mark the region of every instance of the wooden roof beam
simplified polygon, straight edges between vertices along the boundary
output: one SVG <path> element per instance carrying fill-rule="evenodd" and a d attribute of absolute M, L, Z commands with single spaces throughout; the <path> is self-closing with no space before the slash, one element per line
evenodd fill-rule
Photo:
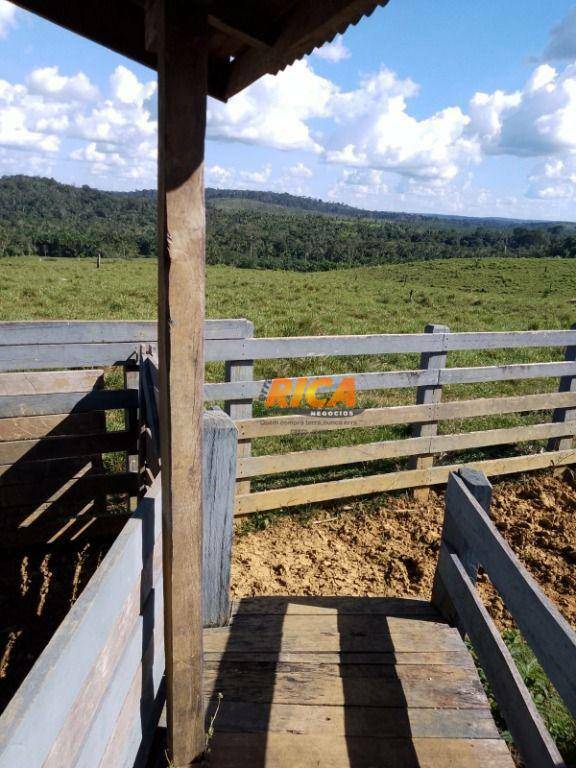
<path fill-rule="evenodd" d="M 294 59 L 302 54 L 302 50 L 329 40 L 349 23 L 351 16 L 361 16 L 372 11 L 374 7 L 374 0 L 323 0 L 323 2 L 310 2 L 310 0 L 299 0 L 289 15 L 282 20 L 282 29 L 274 46 L 267 50 L 260 48 L 251 49 L 240 55 L 231 63 L 225 97 L 229 98 L 237 93 L 265 74 L 276 72 L 290 63 L 291 53 L 294 49 Z M 381 0 L 380 5 L 386 4 L 387 0 Z"/>
<path fill-rule="evenodd" d="M 157 70 L 157 58 L 155 43 L 151 44 L 150 34 L 146 26 L 146 14 L 144 6 L 123 0 L 37 0 L 15 0 L 16 5 L 66 29 L 82 36 L 153 70 Z M 211 59 L 209 68 L 208 87 L 210 95 L 221 100 L 225 100 L 225 89 L 229 74 L 230 63 L 223 59 Z"/>
<path fill-rule="evenodd" d="M 137 4 L 118 0 L 40 0 L 14 0 L 16 5 L 64 28 L 102 45 L 143 65 L 156 69 L 156 55 L 145 48 L 145 10 Z"/>
<path fill-rule="evenodd" d="M 264 29 L 252 24 L 248 27 L 245 21 L 241 23 L 234 19 L 224 18 L 218 15 L 209 14 L 208 21 L 210 27 L 235 39 L 250 47 L 268 50 L 274 43 L 276 36 L 271 34 Z"/>

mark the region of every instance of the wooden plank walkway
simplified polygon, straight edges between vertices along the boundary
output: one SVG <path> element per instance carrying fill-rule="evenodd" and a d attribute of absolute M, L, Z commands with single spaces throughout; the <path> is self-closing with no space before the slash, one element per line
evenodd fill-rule
<path fill-rule="evenodd" d="M 260 597 L 236 603 L 230 627 L 205 630 L 205 691 L 208 724 L 217 709 L 209 763 L 212 768 L 445 768 L 514 768 L 508 748 L 500 738 L 471 657 L 457 631 L 444 623 L 429 603 L 417 600 L 361 598 L 290 598 Z"/>

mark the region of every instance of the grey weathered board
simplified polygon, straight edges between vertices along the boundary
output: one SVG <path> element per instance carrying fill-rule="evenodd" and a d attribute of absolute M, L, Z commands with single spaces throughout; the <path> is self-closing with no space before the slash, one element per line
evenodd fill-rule
<path fill-rule="evenodd" d="M 145 343 L 155 343 L 157 339 L 157 321 L 123 321 L 32 321 L 4 322 L 0 323 L 0 345 L 53 344 L 116 343 L 118 342 Z M 242 319 L 212 319 L 205 322 L 205 339 L 229 339 L 242 338 L 246 335 L 245 329 L 251 325 L 250 321 Z"/>
<path fill-rule="evenodd" d="M 479 597 L 458 556 L 443 545 L 440 554 L 438 572 L 452 600 L 460 620 L 475 649 L 515 743 L 527 768 L 558 768 L 563 762 L 556 746 L 548 733 L 528 690 L 503 640 Z"/>
<path fill-rule="evenodd" d="M 109 669 L 106 658 L 122 658 L 122 647 L 113 652 L 121 638 L 135 638 L 131 628 L 140 636 L 138 654 L 142 649 L 142 637 L 151 630 L 140 618 L 158 573 L 160 554 L 161 507 L 158 483 L 141 502 L 133 518 L 128 522 L 103 561 L 0 718 L 0 768 L 24 765 L 31 767 L 44 765 L 52 751 L 67 750 L 77 756 L 84 740 L 106 714 L 107 691 L 121 669 L 118 663 Z M 90 705 L 85 715 L 82 706 L 88 693 L 86 683 L 93 676 L 95 686 L 97 677 L 105 674 L 101 697 Z M 99 730 L 94 757 L 86 764 L 98 766 L 97 752 L 104 749 L 111 733 Z M 115 698 L 122 702 L 129 691 L 127 683 L 123 690 L 115 689 Z M 72 747 L 66 740 L 74 735 L 68 732 L 75 729 L 82 730 Z M 72 760 L 59 761 L 55 756 L 52 765 L 75 765 Z M 161 632 L 155 653 L 162 654 Z M 140 710 L 137 705 L 133 716 L 140 718 Z"/>
<path fill-rule="evenodd" d="M 208 724 L 218 705 L 217 692 L 224 693 L 214 725 L 210 760 L 213 768 L 238 768 L 257 764 L 260 768 L 359 767 L 381 765 L 408 768 L 424 765 L 446 768 L 455 765 L 471 768 L 512 768 L 513 761 L 492 720 L 488 703 L 463 641 L 428 607 L 428 618 L 423 622 L 421 601 L 397 600 L 375 599 L 360 598 L 356 606 L 353 598 L 258 598 L 242 600 L 235 606 L 235 617 L 229 628 L 204 630 L 206 669 L 204 681 Z M 352 639 L 358 647 L 353 653 L 348 648 Z M 251 648 L 249 653 L 238 653 L 237 648 Z M 458 658 L 468 659 L 464 665 L 457 665 Z"/>
<path fill-rule="evenodd" d="M 499 592 L 522 633 L 572 714 L 576 717 L 576 634 L 558 610 L 545 595 L 515 555 L 508 544 L 497 530 L 486 513 L 470 493 L 460 478 L 452 474 L 447 490 L 446 499 L 447 511 Z"/>
<path fill-rule="evenodd" d="M 467 384 L 472 383 L 522 380 L 534 378 L 557 378 L 576 375 L 576 362 L 563 361 L 538 363 L 452 368 L 436 370 L 413 370 L 386 372 L 340 374 L 332 377 L 332 389 L 336 389 L 344 378 L 354 377 L 356 391 L 366 391 L 382 389 L 422 387 L 435 387 L 452 384 Z M 268 384 L 265 379 L 250 382 L 222 383 L 207 383 L 204 387 L 205 397 L 208 401 L 237 399 L 260 398 L 267 389 Z M 308 376 L 310 381 L 324 378 L 324 376 Z M 298 377 L 287 379 L 294 383 Z"/>

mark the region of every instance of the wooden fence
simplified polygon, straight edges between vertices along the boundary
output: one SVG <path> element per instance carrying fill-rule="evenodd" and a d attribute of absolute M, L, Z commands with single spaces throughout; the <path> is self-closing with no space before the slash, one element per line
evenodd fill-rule
<path fill-rule="evenodd" d="M 224 400 L 242 404 L 247 410 L 252 400 L 264 397 L 270 382 L 248 378 L 255 359 L 275 359 L 420 353 L 420 369 L 333 375 L 334 389 L 347 376 L 354 376 L 356 391 L 415 388 L 416 404 L 369 409 L 345 419 L 293 415 L 235 419 L 242 448 L 239 452 L 238 477 L 241 483 L 255 477 L 327 467 L 342 466 L 393 458 L 412 457 L 409 470 L 253 492 L 240 486 L 236 501 L 236 515 L 391 490 L 426 487 L 446 483 L 450 472 L 459 465 L 432 466 L 435 455 L 547 439 L 549 447 L 544 452 L 476 462 L 472 465 L 492 476 L 576 463 L 576 454 L 571 447 L 576 430 L 576 329 L 543 331 L 450 333 L 445 326 L 427 326 L 425 333 L 281 338 L 250 338 L 211 342 L 207 349 L 207 360 L 234 360 L 236 366 L 245 364 L 241 374 L 232 381 L 205 384 L 206 401 Z M 251 457 L 249 441 L 262 437 L 383 426 L 388 425 L 413 425 L 413 437 L 365 444 Z M 558 392 L 442 402 L 443 385 L 517 381 L 548 378 L 560 379 Z M 565 347 L 565 360 L 470 367 L 447 367 L 450 351 L 495 350 Z M 552 422 L 445 435 L 437 435 L 438 423 L 445 420 L 554 410 Z M 309 380 L 320 380 L 324 376 L 314 375 Z"/>
<path fill-rule="evenodd" d="M 141 436 L 138 474 L 148 487 L 135 510 L 90 581 L 0 718 L 0 767 L 55 768 L 70 766 L 86 768 L 128 768 L 144 766 L 165 699 L 162 681 L 165 669 L 162 558 L 162 497 L 158 447 L 157 372 L 153 354 L 138 355 Z M 204 513 L 203 602 L 205 626 L 220 626 L 227 622 L 230 612 L 230 573 L 237 437 L 233 421 L 221 410 L 207 411 L 204 420 Z"/>
<path fill-rule="evenodd" d="M 446 497 L 446 511 L 439 559 L 433 591 L 432 602 L 450 622 L 456 622 L 471 641 L 526 768 L 560 768 L 564 763 L 544 724 L 504 642 L 475 589 L 477 569 L 480 564 L 499 593 L 521 632 L 572 715 L 576 717 L 576 634 L 521 564 L 488 516 L 491 491 L 486 477 L 478 472 L 464 469 L 450 475 Z"/>
<path fill-rule="evenodd" d="M 474 462 L 474 466 L 492 476 L 574 463 L 573 438 L 576 431 L 576 330 L 452 333 L 444 326 L 427 326 L 425 333 L 348 336 L 254 338 L 252 322 L 243 319 L 206 321 L 205 361 L 224 363 L 224 381 L 205 383 L 206 403 L 221 402 L 238 429 L 237 495 L 235 511 L 236 515 L 391 490 L 413 488 L 422 494 L 430 486 L 446 483 L 451 470 L 459 464 L 433 465 L 440 454 L 543 440 L 548 442 L 547 451 Z M 40 477 L 47 450 L 61 452 L 51 455 L 51 469 L 57 455 L 78 461 L 76 433 L 62 432 L 62 423 L 91 434 L 90 440 L 83 439 L 84 451 L 125 449 L 129 457 L 123 476 L 106 480 L 114 491 L 124 481 L 131 489 L 137 464 L 133 433 L 138 370 L 133 364 L 141 346 L 154 353 L 157 324 L 149 322 L 33 322 L 0 324 L 0 371 L 28 370 L 26 374 L 0 373 L 0 438 L 13 443 L 0 449 L 0 460 L 6 468 L 12 459 L 36 463 Z M 300 415 L 252 418 L 253 402 L 263 397 L 270 381 L 254 378 L 254 361 L 262 360 L 420 353 L 419 369 L 341 374 L 332 378 L 335 388 L 345 376 L 354 375 L 357 392 L 413 388 L 416 404 L 366 409 L 352 418 L 316 418 Z M 252 441 L 262 437 L 411 424 L 413 437 L 362 444 L 267 455 L 252 455 Z M 406 470 L 251 492 L 251 479 L 325 467 L 342 467 L 404 457 L 411 460 Z M 559 379 L 558 392 L 445 401 L 441 400 L 444 385 L 547 379 Z M 448 367 L 452 351 L 566 348 L 565 360 L 468 367 Z M 438 435 L 438 424 L 442 421 L 553 410 L 553 419 L 530 425 Z M 97 427 L 83 426 L 84 414 L 115 407 L 127 409 L 125 432 L 96 436 Z M 126 392 L 101 390 L 100 367 L 121 363 L 126 367 Z M 85 366 L 93 370 L 69 372 L 68 391 L 55 388 L 58 372 L 46 373 L 42 369 Z M 18 471 L 4 469 L 4 474 L 17 480 Z M 42 440 L 62 435 L 60 443 Z M 89 477 L 82 481 L 90 489 Z"/>

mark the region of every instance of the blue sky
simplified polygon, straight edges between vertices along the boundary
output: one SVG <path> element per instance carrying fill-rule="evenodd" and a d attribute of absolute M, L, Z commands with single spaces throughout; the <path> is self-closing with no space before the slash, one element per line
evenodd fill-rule
<path fill-rule="evenodd" d="M 576 7 L 573 0 L 485 0 L 480 4 L 453 0 L 394 0 L 331 44 L 273 78 L 265 78 L 226 104 L 209 101 L 206 183 L 221 187 L 267 189 L 310 195 L 375 209 L 576 220 Z M 16 8 L 0 0 L 0 174 L 25 173 L 51 176 L 65 182 L 114 189 L 131 189 L 155 186 L 156 130 L 156 79 L 153 72 Z"/>

